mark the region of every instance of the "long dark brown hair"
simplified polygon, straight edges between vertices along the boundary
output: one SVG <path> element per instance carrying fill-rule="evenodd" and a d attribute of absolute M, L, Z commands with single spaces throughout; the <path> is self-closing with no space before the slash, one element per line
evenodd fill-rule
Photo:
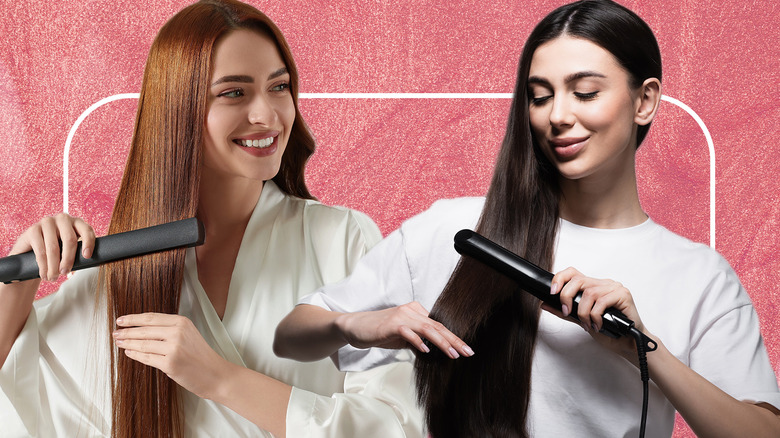
<path fill-rule="evenodd" d="M 180 11 L 163 26 L 152 45 L 146 64 L 131 148 L 110 224 L 109 233 L 117 233 L 195 216 L 198 209 L 199 187 L 202 163 L 202 146 L 214 46 L 222 38 L 235 29 L 252 29 L 274 40 L 290 75 L 290 83 L 296 114 L 288 146 L 283 156 L 279 172 L 273 179 L 282 191 L 294 196 L 312 199 L 304 180 L 304 167 L 316 144 L 298 110 L 298 74 L 289 48 L 281 32 L 269 18 L 251 6 L 232 0 L 208 0 L 196 3 Z M 177 384 L 160 371 L 120 355 L 111 345 L 112 406 L 112 437 L 182 437 L 184 420 Z M 118 316 L 146 312 L 177 313 L 184 268 L 185 250 L 181 249 L 106 265 L 101 270 L 101 283 L 106 290 L 109 330 L 115 329 L 113 322 Z"/>
<path fill-rule="evenodd" d="M 441 322 L 473 348 L 476 353 L 473 357 L 452 360 L 436 349 L 426 354 L 418 354 L 415 367 L 418 398 L 425 411 L 427 425 L 432 437 L 527 437 L 526 423 L 531 387 L 531 367 L 539 317 L 539 302 L 529 294 L 521 293 L 516 284 L 471 258 L 462 257 L 431 312 L 431 318 Z M 634 88 L 648 78 L 661 78 L 660 50 L 650 28 L 633 12 L 609 0 L 585 0 L 563 6 L 550 13 L 532 31 L 521 54 L 506 133 L 498 156 L 494 173 L 476 231 L 547 270 L 552 268 L 556 235 L 558 230 L 560 193 L 557 170 L 545 157 L 532 133 L 529 118 L 528 77 L 533 53 L 541 45 L 563 35 L 586 39 L 608 50 L 628 72 Z M 637 145 L 644 139 L 649 126 L 638 126 Z"/>

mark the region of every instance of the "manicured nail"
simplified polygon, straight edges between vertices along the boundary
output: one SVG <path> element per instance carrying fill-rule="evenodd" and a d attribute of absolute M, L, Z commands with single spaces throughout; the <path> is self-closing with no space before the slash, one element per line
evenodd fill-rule
<path fill-rule="evenodd" d="M 470 357 L 474 355 L 474 351 L 467 345 L 463 347 L 463 349 L 468 357 Z"/>
<path fill-rule="evenodd" d="M 569 309 L 567 305 L 563 304 L 562 305 L 561 310 L 563 315 L 566 316 L 570 315 L 569 314 Z"/>
<path fill-rule="evenodd" d="M 122 345 L 124 341 L 122 339 L 118 339 L 114 342 L 118 345 Z"/>
<path fill-rule="evenodd" d="M 122 317 L 118 317 L 116 321 L 117 325 L 122 325 L 124 320 L 123 319 Z"/>
<path fill-rule="evenodd" d="M 430 351 L 430 350 L 425 343 L 421 343 L 420 345 L 420 349 L 425 353 L 429 353 Z"/>
<path fill-rule="evenodd" d="M 459 355 L 455 349 L 451 347 L 448 350 L 451 358 L 453 359 L 457 359 L 459 356 Z"/>
<path fill-rule="evenodd" d="M 554 294 L 558 293 L 559 288 L 559 284 L 556 282 L 557 283 L 552 283 L 551 290 L 550 294 Z"/>

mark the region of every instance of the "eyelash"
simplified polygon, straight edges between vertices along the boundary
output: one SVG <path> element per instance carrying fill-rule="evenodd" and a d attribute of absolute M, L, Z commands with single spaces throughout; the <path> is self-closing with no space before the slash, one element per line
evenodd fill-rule
<path fill-rule="evenodd" d="M 244 90 L 240 89 L 235 89 L 227 90 L 223 92 L 218 94 L 217 97 L 235 98 L 244 97 Z M 284 83 L 278 84 L 271 87 L 271 91 L 276 92 L 286 92 L 290 90 L 290 83 L 286 82 Z"/>
<path fill-rule="evenodd" d="M 595 99 L 598 94 L 598 90 L 593 92 L 587 93 L 579 93 L 575 92 L 574 94 L 578 99 L 583 100 L 590 100 Z"/>
<path fill-rule="evenodd" d="M 218 94 L 217 97 L 221 97 L 234 98 L 242 97 L 244 94 L 243 90 L 239 89 L 231 89 Z M 235 93 L 239 93 L 236 96 Z"/>
<path fill-rule="evenodd" d="M 540 97 L 532 97 L 531 100 L 531 104 L 537 106 L 542 104 L 551 98 L 553 96 L 544 96 Z"/>
<path fill-rule="evenodd" d="M 273 91 L 282 92 L 289 91 L 291 87 L 290 83 L 286 82 L 273 86 L 272 89 Z M 281 88 L 281 89 L 278 88 L 282 87 Z"/>
<path fill-rule="evenodd" d="M 587 101 L 592 100 L 596 98 L 599 92 L 597 91 L 587 93 L 583 93 L 575 92 L 574 94 L 576 98 L 583 101 Z M 551 95 L 550 96 L 534 97 L 531 98 L 531 104 L 536 106 L 544 104 L 548 100 L 553 97 Z"/>

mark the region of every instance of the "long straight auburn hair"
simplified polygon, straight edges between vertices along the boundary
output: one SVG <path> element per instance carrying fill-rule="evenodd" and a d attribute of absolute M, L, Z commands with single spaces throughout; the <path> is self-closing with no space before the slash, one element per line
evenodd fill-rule
<path fill-rule="evenodd" d="M 195 216 L 198 210 L 199 188 L 202 163 L 202 147 L 213 63 L 213 49 L 220 38 L 237 29 L 251 29 L 273 39 L 290 75 L 290 84 L 296 114 L 288 146 L 283 156 L 279 173 L 272 179 L 284 193 L 301 198 L 313 199 L 304 182 L 304 167 L 315 148 L 315 142 L 298 109 L 298 73 L 289 47 L 280 30 L 269 18 L 255 8 L 234 0 L 204 0 L 181 10 L 162 27 L 151 47 L 146 64 L 130 152 L 109 227 L 109 233 L 117 233 Z M 112 437 L 178 437 L 183 435 L 184 419 L 178 385 L 159 370 L 129 359 L 109 344 L 112 390 Z M 115 319 L 122 315 L 149 312 L 177 314 L 185 260 L 185 249 L 179 249 L 104 265 L 101 269 L 100 282 L 106 293 L 108 329 L 113 332 Z"/>
<path fill-rule="evenodd" d="M 418 352 L 415 364 L 418 398 L 425 411 L 427 425 L 432 437 L 527 437 L 526 422 L 531 390 L 531 367 L 538 326 L 540 302 L 507 278 L 469 257 L 462 257 L 431 312 L 431 318 L 442 323 L 478 352 L 472 357 L 452 361 L 436 348 L 424 355 Z M 564 35 L 591 41 L 609 51 L 629 74 L 631 87 L 637 88 L 649 77 L 661 78 L 661 57 L 657 42 L 649 26 L 630 10 L 609 0 L 583 0 L 558 8 L 545 17 L 530 34 L 520 57 L 515 88 L 505 135 L 497 160 L 494 173 L 476 231 L 547 270 L 552 269 L 555 241 L 559 224 L 559 174 L 554 165 L 547 160 L 531 130 L 529 115 L 528 78 L 533 54 L 540 45 Z M 637 128 L 637 146 L 643 141 L 649 128 L 649 124 Z"/>

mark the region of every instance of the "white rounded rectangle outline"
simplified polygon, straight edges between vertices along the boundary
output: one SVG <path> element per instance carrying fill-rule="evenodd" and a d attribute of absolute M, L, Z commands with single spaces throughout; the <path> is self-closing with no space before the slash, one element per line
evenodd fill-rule
<path fill-rule="evenodd" d="M 298 98 L 307 99 L 509 99 L 513 98 L 513 93 L 300 93 Z M 709 182 L 710 188 L 709 192 L 710 206 L 709 218 L 710 222 L 710 247 L 716 248 L 715 195 L 715 156 L 714 143 L 706 125 L 697 113 L 687 105 L 676 99 L 662 94 L 661 99 L 681 108 L 694 119 L 704 135 L 708 146 L 710 175 Z M 93 111 L 104 105 L 117 100 L 139 98 L 140 93 L 123 93 L 106 97 L 88 107 L 77 119 L 69 131 L 64 148 L 63 159 L 63 212 L 69 212 L 69 157 L 72 141 L 79 126 Z"/>

